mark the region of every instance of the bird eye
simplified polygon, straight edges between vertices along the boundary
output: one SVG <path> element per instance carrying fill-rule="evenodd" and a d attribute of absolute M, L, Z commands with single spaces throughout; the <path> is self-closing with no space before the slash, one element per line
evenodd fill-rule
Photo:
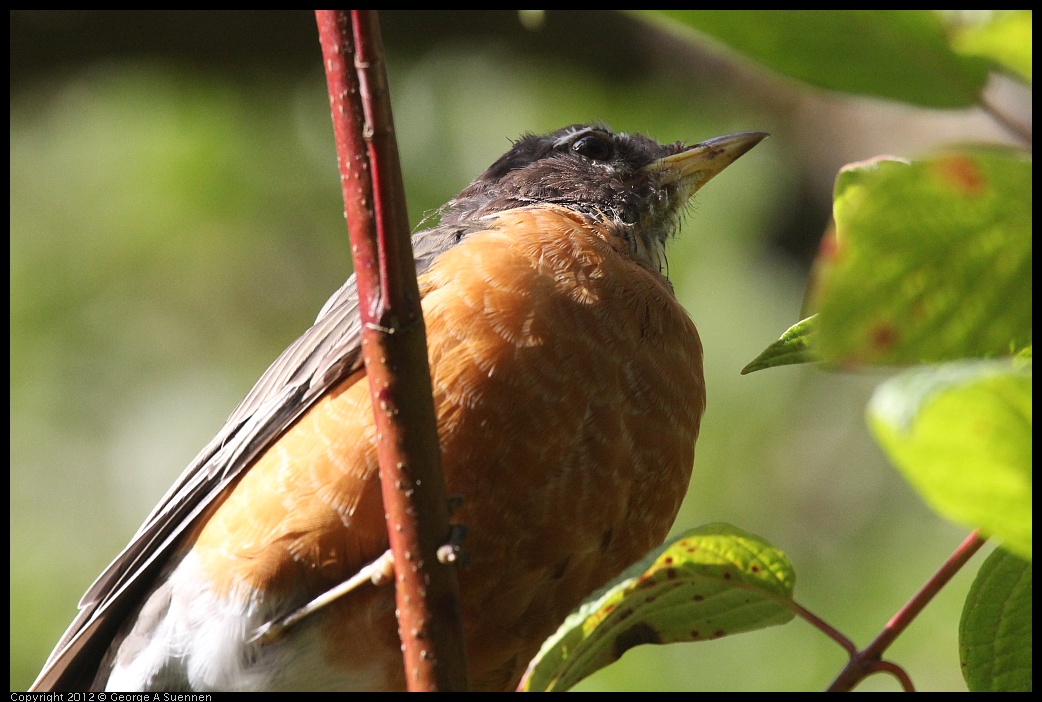
<path fill-rule="evenodd" d="M 591 159 L 599 161 L 605 161 L 611 159 L 614 154 L 614 148 L 613 143 L 609 139 L 602 135 L 594 134 L 589 134 L 580 138 L 574 142 L 571 148 L 576 153 Z"/>

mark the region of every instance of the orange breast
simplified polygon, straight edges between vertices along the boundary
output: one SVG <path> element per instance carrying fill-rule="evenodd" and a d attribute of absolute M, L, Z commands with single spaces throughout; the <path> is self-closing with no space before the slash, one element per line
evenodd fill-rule
<path fill-rule="evenodd" d="M 461 594 L 472 678 L 476 688 L 513 685 L 541 642 L 580 599 L 663 540 L 686 492 L 704 399 L 701 348 L 695 328 L 661 276 L 618 254 L 608 231 L 589 227 L 580 216 L 558 207 L 509 211 L 440 256 L 420 280 L 447 490 L 465 500 L 453 520 L 467 526 L 470 565 L 461 572 Z M 229 595 L 293 597 L 302 590 L 322 591 L 386 549 L 368 390 L 360 375 L 346 380 L 318 403 L 260 458 L 200 532 L 194 547 L 207 571 Z M 339 643 L 328 652 L 348 666 L 352 655 L 372 655 L 376 637 L 366 627 L 387 628 L 379 636 L 394 652 L 393 594 L 372 592 L 338 603 L 328 624 Z M 361 604 L 380 611 L 359 612 Z"/>

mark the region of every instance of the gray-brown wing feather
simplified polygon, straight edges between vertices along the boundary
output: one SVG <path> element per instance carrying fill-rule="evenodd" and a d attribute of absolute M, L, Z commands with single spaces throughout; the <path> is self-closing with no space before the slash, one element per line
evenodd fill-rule
<path fill-rule="evenodd" d="M 80 612 L 56 646 L 31 690 L 87 690 L 109 644 L 122 622 L 138 604 L 183 535 L 240 475 L 328 390 L 363 366 L 360 350 L 361 325 L 354 274 L 322 307 L 314 324 L 276 359 L 230 416 L 213 440 L 201 451 L 171 487 L 128 544 L 97 579 L 80 601 Z M 412 239 L 418 275 L 427 269 L 438 254 L 459 242 L 469 231 L 461 226 L 444 226 L 418 232 Z"/>

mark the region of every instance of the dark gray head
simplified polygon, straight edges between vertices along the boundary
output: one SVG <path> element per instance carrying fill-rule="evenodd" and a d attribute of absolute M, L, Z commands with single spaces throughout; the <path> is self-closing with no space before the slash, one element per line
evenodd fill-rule
<path fill-rule="evenodd" d="M 450 226 L 509 209 L 541 204 L 555 204 L 610 223 L 631 244 L 632 254 L 653 267 L 661 266 L 664 243 L 673 232 L 688 198 L 711 178 L 767 136 L 762 133 L 742 133 L 714 139 L 689 147 L 680 141 L 665 145 L 639 134 L 617 133 L 600 124 L 572 125 L 546 135 L 526 135 L 441 210 L 441 222 Z"/>

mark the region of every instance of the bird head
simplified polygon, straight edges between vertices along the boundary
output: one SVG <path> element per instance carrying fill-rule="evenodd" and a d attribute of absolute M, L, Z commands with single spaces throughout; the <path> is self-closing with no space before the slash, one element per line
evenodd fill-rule
<path fill-rule="evenodd" d="M 453 225 L 514 208 L 545 204 L 561 206 L 599 220 L 625 245 L 621 249 L 648 268 L 662 269 L 665 242 L 675 232 L 687 202 L 702 186 L 768 135 L 760 132 L 746 132 L 715 138 L 690 146 L 680 142 L 663 144 L 639 134 L 617 133 L 600 124 L 571 125 L 546 135 L 526 135 L 443 208 L 441 223 Z"/>

